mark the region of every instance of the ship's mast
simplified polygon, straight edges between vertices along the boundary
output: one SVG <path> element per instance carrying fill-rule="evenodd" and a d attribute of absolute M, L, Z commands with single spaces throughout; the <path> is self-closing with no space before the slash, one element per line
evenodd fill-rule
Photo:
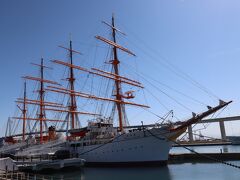
<path fill-rule="evenodd" d="M 40 86 L 39 95 L 40 99 L 39 108 L 40 112 L 39 113 L 40 129 L 40 143 L 43 143 L 43 121 L 45 113 L 44 112 L 44 104 L 43 106 L 44 100 L 44 93 L 45 93 L 44 89 L 44 85 L 43 81 L 40 81 Z M 44 79 L 44 73 L 43 58 L 41 58 L 41 64 L 40 69 L 41 77 L 39 78 Z"/>
<path fill-rule="evenodd" d="M 39 82 L 39 88 L 37 92 L 38 94 L 38 98 L 37 100 L 33 99 L 27 99 L 26 94 L 26 83 L 25 81 L 24 94 L 24 98 L 17 98 L 17 103 L 23 104 L 23 109 L 19 108 L 23 113 L 23 117 L 13 117 L 11 118 L 16 119 L 23 120 L 23 139 L 25 139 L 26 125 L 26 120 L 35 121 L 37 122 L 35 124 L 33 128 L 34 130 L 38 121 L 39 123 L 40 128 L 39 126 L 40 131 L 38 132 L 40 135 L 40 143 L 44 142 L 43 136 L 44 130 L 44 124 L 47 129 L 47 122 L 65 122 L 64 120 L 52 119 L 46 119 L 46 115 L 45 112 L 46 110 L 51 111 L 58 111 L 62 112 L 63 110 L 67 108 L 65 107 L 61 104 L 53 102 L 45 101 L 45 92 L 47 89 L 46 90 L 44 84 L 60 85 L 59 83 L 46 79 L 44 79 L 44 70 L 45 68 L 52 69 L 49 67 L 45 66 L 43 62 L 44 62 L 42 57 L 41 59 L 41 63 L 40 64 L 30 63 L 33 65 L 39 67 L 40 71 L 40 75 L 39 77 L 27 76 L 23 76 L 24 79 L 35 81 Z M 26 106 L 27 104 L 36 105 L 39 107 L 38 110 L 37 118 L 35 117 L 27 117 L 26 112 Z M 59 108 L 61 109 L 53 109 L 52 107 Z M 45 108 L 47 107 L 51 107 L 52 108 Z"/>
<path fill-rule="evenodd" d="M 69 75 L 68 82 L 69 80 L 70 89 L 72 93 L 70 95 L 70 102 L 69 109 L 71 112 L 70 111 L 71 119 L 71 129 L 74 129 L 75 127 L 75 117 L 77 117 L 76 110 L 77 106 L 76 105 L 76 98 L 74 92 L 73 94 L 74 90 L 74 83 L 75 81 L 73 68 L 72 66 L 70 67 L 69 68 Z M 73 55 L 72 42 L 70 39 L 70 48 L 69 52 L 70 60 L 70 64 L 73 65 Z"/>
<path fill-rule="evenodd" d="M 22 140 L 25 141 L 25 136 L 26 122 L 26 111 L 27 113 L 26 106 L 26 100 L 27 96 L 26 91 L 26 80 L 24 83 L 24 92 L 23 107 L 23 111 L 22 109 L 23 116 L 23 120 L 22 135 Z"/>
<path fill-rule="evenodd" d="M 103 41 L 103 42 L 112 46 L 113 54 L 113 60 L 110 61 L 113 67 L 114 72 L 110 72 L 104 71 L 100 69 L 95 68 L 87 69 L 83 67 L 72 64 L 72 56 L 71 58 L 72 53 L 79 53 L 79 52 L 72 50 L 71 43 L 70 44 L 70 48 L 66 48 L 61 46 L 58 46 L 70 51 L 70 58 L 71 62 L 69 63 L 59 60 L 53 60 L 54 63 L 69 67 L 70 69 L 70 76 L 68 79 L 72 84 L 68 89 L 52 86 L 48 86 L 47 90 L 50 91 L 70 95 L 73 101 L 70 106 L 71 107 L 76 109 L 75 105 L 75 96 L 83 98 L 98 100 L 112 102 L 116 104 L 115 108 L 117 108 L 118 114 L 119 123 L 119 127 L 120 131 L 123 131 L 124 120 L 125 104 L 145 108 L 149 108 L 149 106 L 132 102 L 124 101 L 124 99 L 130 99 L 135 97 L 128 90 L 123 96 L 122 92 L 121 83 L 127 84 L 136 87 L 143 88 L 140 82 L 131 79 L 123 76 L 119 76 L 119 65 L 120 61 L 118 59 L 117 48 L 124 52 L 130 55 L 137 56 L 129 50 L 120 45 L 116 43 L 116 31 L 124 35 L 126 35 L 116 28 L 114 22 L 114 17 L 112 17 L 112 23 L 110 24 L 103 21 L 103 23 L 112 28 L 112 36 L 113 40 L 109 40 L 103 37 L 99 36 L 95 36 L 96 39 Z M 74 84 L 73 69 L 76 69 L 90 74 L 99 76 L 113 80 L 115 85 L 114 84 L 115 90 L 115 95 L 114 93 L 115 98 L 109 98 L 96 96 L 88 93 L 83 92 L 75 91 L 73 85 Z M 69 112 L 72 112 L 72 117 L 75 111 L 73 111 L 70 108 Z M 82 114 L 88 114 L 97 115 L 92 113 L 79 113 Z"/>
<path fill-rule="evenodd" d="M 67 79 L 69 83 L 69 87 L 65 89 L 66 88 L 62 88 L 54 86 L 48 86 L 48 88 L 46 90 L 58 93 L 66 94 L 69 96 L 68 109 L 69 110 L 60 110 L 60 111 L 69 113 L 67 114 L 67 121 L 68 119 L 67 123 L 69 123 L 69 117 L 70 119 L 71 127 L 70 129 L 78 128 L 75 126 L 79 125 L 78 114 L 84 115 L 88 115 L 99 116 L 99 114 L 86 112 L 81 112 L 77 110 L 76 96 L 80 96 L 79 95 L 75 90 L 75 84 L 74 69 L 79 66 L 74 65 L 73 60 L 73 54 L 80 54 L 81 56 L 81 53 L 77 51 L 72 48 L 72 42 L 70 39 L 70 46 L 71 47 L 67 48 L 63 46 L 58 46 L 68 51 L 69 53 L 70 62 L 65 62 L 61 60 L 52 60 L 52 62 L 65 66 L 67 66 L 69 69 L 69 75 Z M 69 129 L 67 124 L 67 130 Z M 63 126 L 65 124 L 64 122 Z"/>
<path fill-rule="evenodd" d="M 118 113 L 119 123 L 119 127 L 120 131 L 123 131 L 123 115 L 122 113 L 123 107 L 121 103 L 122 101 L 121 88 L 121 84 L 119 80 L 119 67 L 120 61 L 118 59 L 117 50 L 116 46 L 113 46 L 113 54 L 114 58 L 112 62 L 113 68 L 114 68 L 114 72 L 116 76 L 115 85 L 116 93 L 115 97 L 117 101 L 116 104 L 117 109 Z M 114 21 L 114 16 L 112 16 L 112 32 L 113 42 L 116 43 L 116 32 Z"/>
<path fill-rule="evenodd" d="M 26 99 L 26 85 L 25 83 L 24 99 L 19 98 L 16 102 L 25 104 L 23 109 L 27 110 L 26 109 L 25 105 L 28 104 L 38 105 L 40 107 L 39 111 L 38 118 L 26 117 L 26 111 L 24 117 L 13 117 L 13 119 L 18 119 L 29 120 L 40 121 L 40 138 L 41 144 L 43 141 L 43 122 L 51 121 L 54 122 L 66 122 L 66 120 L 60 120 L 46 119 L 45 114 L 45 110 L 60 112 L 67 112 L 69 118 L 71 114 L 71 128 L 74 129 L 78 118 L 78 114 L 98 116 L 100 115 L 98 114 L 86 112 L 81 112 L 77 111 L 76 100 L 76 96 L 83 98 L 112 102 L 116 104 L 118 113 L 119 123 L 119 128 L 123 133 L 123 126 L 125 107 L 124 105 L 128 105 L 137 106 L 143 108 L 149 108 L 149 106 L 132 102 L 126 101 L 123 99 L 130 99 L 134 98 L 130 90 L 124 93 L 122 93 L 121 83 L 129 85 L 140 88 L 143 88 L 142 84 L 139 82 L 123 76 L 119 76 L 119 66 L 120 62 L 118 59 L 117 48 L 124 52 L 130 55 L 137 56 L 131 51 L 116 43 L 116 31 L 122 34 L 124 34 L 115 27 L 114 21 L 114 17 L 112 15 L 112 23 L 110 24 L 103 22 L 103 23 L 112 28 L 112 41 L 100 36 L 95 36 L 96 39 L 100 40 L 105 43 L 112 46 L 113 54 L 113 60 L 109 62 L 113 65 L 114 72 L 109 72 L 99 69 L 95 68 L 87 69 L 83 67 L 79 66 L 73 64 L 73 53 L 80 53 L 72 49 L 72 41 L 70 41 L 70 48 L 60 47 L 65 49 L 69 51 L 70 63 L 65 62 L 60 60 L 53 60 L 54 63 L 69 67 L 69 75 L 68 79 L 70 87 L 66 88 L 59 87 L 60 84 L 50 80 L 44 79 L 43 69 L 49 67 L 43 66 L 43 59 L 41 59 L 41 65 L 33 64 L 41 67 L 41 77 L 36 77 L 26 76 L 22 78 L 41 82 L 40 83 L 39 95 L 40 99 L 36 100 Z M 82 92 L 74 91 L 74 84 L 75 80 L 74 75 L 74 69 L 80 70 L 89 74 L 96 75 L 109 79 L 114 80 L 116 93 L 115 98 L 110 98 L 95 96 L 95 95 Z M 69 106 L 65 107 L 61 104 L 52 102 L 48 102 L 44 101 L 45 90 L 54 92 L 64 94 L 70 95 Z M 231 101 L 226 103 L 221 100 L 218 106 L 211 108 L 204 112 L 200 114 L 196 115 L 187 121 L 182 125 L 173 130 L 177 130 L 180 128 L 184 128 L 197 121 L 211 114 L 228 105 Z M 59 86 L 49 86 L 45 89 L 44 87 L 44 83 L 55 85 Z M 23 131 L 25 132 L 25 122 L 23 127 L 24 127 Z M 23 139 L 25 139 L 25 133 L 23 133 Z M 44 108 L 49 106 L 50 107 L 56 107 L 54 108 Z M 10 119 L 8 125 L 10 127 Z"/>

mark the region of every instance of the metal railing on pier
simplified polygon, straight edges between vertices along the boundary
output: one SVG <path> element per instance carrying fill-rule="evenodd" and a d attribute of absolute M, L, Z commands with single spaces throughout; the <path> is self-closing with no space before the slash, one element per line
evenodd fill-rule
<path fill-rule="evenodd" d="M 38 174 L 30 173 L 15 171 L 0 171 L 0 179 L 3 180 L 71 180 L 75 178 L 67 178 L 63 176 L 61 177 L 60 175 L 60 177 L 48 175 L 42 174 Z"/>

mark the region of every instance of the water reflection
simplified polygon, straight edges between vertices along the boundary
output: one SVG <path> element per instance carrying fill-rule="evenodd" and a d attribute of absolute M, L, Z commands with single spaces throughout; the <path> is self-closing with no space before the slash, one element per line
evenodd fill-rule
<path fill-rule="evenodd" d="M 130 179 L 147 180 L 152 179 L 150 180 L 160 179 L 165 180 L 169 180 L 171 179 L 168 167 L 164 166 L 165 167 L 147 167 L 149 168 L 144 167 L 140 167 L 132 168 L 134 167 L 128 168 L 85 168 L 83 171 L 83 179 L 86 180 L 91 180 L 96 179 L 96 173 L 97 175 L 97 179 L 100 180 L 117 180 Z"/>
<path fill-rule="evenodd" d="M 172 179 L 169 172 L 168 166 L 163 166 L 159 167 L 142 167 L 116 168 L 90 168 L 86 167 L 78 170 L 71 171 L 59 172 L 48 174 L 49 177 L 52 177 L 52 179 L 75 180 L 120 180 L 127 179 L 148 180 L 170 180 Z M 45 176 L 46 180 L 47 176 Z"/>
<path fill-rule="evenodd" d="M 136 180 L 134 179 L 141 180 L 201 180 L 239 180 L 240 174 L 239 169 L 231 167 L 221 163 L 217 163 L 211 162 L 213 163 L 192 163 L 170 164 L 164 167 L 150 167 L 120 168 L 88 168 L 86 167 L 81 169 L 75 170 L 61 171 L 57 171 L 54 173 L 42 174 L 34 179 L 57 180 L 117 180 Z M 230 163 L 237 165 L 240 165 L 240 161 L 231 161 Z"/>

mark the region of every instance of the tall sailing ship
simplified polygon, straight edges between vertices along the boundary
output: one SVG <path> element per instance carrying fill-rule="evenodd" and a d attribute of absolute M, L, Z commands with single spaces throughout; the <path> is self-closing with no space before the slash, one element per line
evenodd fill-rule
<path fill-rule="evenodd" d="M 69 62 L 58 60 L 52 60 L 53 63 L 67 67 L 69 71 L 69 76 L 65 79 L 69 82 L 67 87 L 59 86 L 59 83 L 44 79 L 43 74 L 44 66 L 42 61 L 39 66 L 41 69 L 41 77 L 37 78 L 27 76 L 24 78 L 40 82 L 39 96 L 40 100 L 33 100 L 27 99 L 25 93 L 23 99 L 19 99 L 19 103 L 23 103 L 22 113 L 22 117 L 16 117 L 14 118 L 23 120 L 23 124 L 22 141 L 25 142 L 25 120 L 33 120 L 39 123 L 40 129 L 38 138 L 38 143 L 31 147 L 17 153 L 28 155 L 29 154 L 49 152 L 45 150 L 54 147 L 58 150 L 62 148 L 67 149 L 73 154 L 86 160 L 86 163 L 90 165 L 110 165 L 115 164 L 119 165 L 140 164 L 163 164 L 167 163 L 169 151 L 172 145 L 179 136 L 185 132 L 188 126 L 199 121 L 208 116 L 225 107 L 232 102 L 225 102 L 219 99 L 219 105 L 212 107 L 208 106 L 208 110 L 199 114 L 195 114 L 189 119 L 180 123 L 167 123 L 131 126 L 127 122 L 126 105 L 144 108 L 149 108 L 149 106 L 143 104 L 139 104 L 131 101 L 135 96 L 135 92 L 131 90 L 124 92 L 124 86 L 131 86 L 139 88 L 143 88 L 142 83 L 121 75 L 119 68 L 121 62 L 118 55 L 119 51 L 135 57 L 135 54 L 126 48 L 117 43 L 116 34 L 119 33 L 124 34 L 115 26 L 114 17 L 112 17 L 112 23 L 102 22 L 111 29 L 111 40 L 105 38 L 101 36 L 95 36 L 96 39 L 111 46 L 112 59 L 106 63 L 112 67 L 112 71 L 108 71 L 96 68 L 87 68 L 73 64 L 73 54 L 81 54 L 77 51 L 73 50 L 71 40 L 69 48 L 59 46 L 67 50 L 69 57 Z M 74 70 L 78 70 L 82 73 L 93 75 L 112 81 L 112 87 L 110 87 L 112 94 L 107 96 L 100 96 L 80 91 L 75 90 L 75 78 Z M 110 102 L 113 107 L 108 107 L 110 113 L 108 117 L 103 116 L 101 111 L 97 112 L 87 112 L 79 111 L 77 97 L 83 99 L 90 99 L 93 101 Z M 59 144 L 54 143 L 56 139 L 55 132 L 49 131 L 48 136 L 44 136 L 43 126 L 47 127 L 48 122 L 54 121 L 62 123 L 61 130 L 65 127 L 66 136 L 64 142 Z M 63 95 L 68 97 L 67 105 L 51 102 L 44 101 L 44 92 L 46 91 Z M 38 118 L 28 118 L 26 115 L 26 104 L 34 104 L 39 106 Z M 66 114 L 64 119 L 52 120 L 46 118 L 44 111 L 52 111 Z M 95 116 L 93 120 L 89 121 L 86 127 L 80 127 L 79 115 Z M 118 120 L 118 125 L 114 126 L 114 118 Z M 48 84 L 46 88 L 42 85 L 45 83 Z"/>

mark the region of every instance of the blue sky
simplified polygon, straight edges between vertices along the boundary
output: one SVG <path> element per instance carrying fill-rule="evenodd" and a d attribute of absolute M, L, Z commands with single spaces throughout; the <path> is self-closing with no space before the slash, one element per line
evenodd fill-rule
<path fill-rule="evenodd" d="M 164 67 L 164 63 L 170 63 L 189 75 L 195 80 L 224 100 L 234 100 L 233 104 L 226 109 L 221 115 L 238 115 L 240 103 L 240 86 L 238 82 L 240 75 L 239 67 L 240 51 L 240 31 L 239 10 L 240 4 L 238 0 L 152 0 L 113 0 L 91 0 L 87 1 L 73 0 L 43 0 L 39 1 L 25 0 L 19 1 L 15 0 L 1 0 L 0 5 L 0 47 L 1 51 L 0 55 L 1 63 L 0 70 L 1 98 L 0 105 L 1 109 L 0 113 L 1 131 L 0 135 L 4 134 L 7 117 L 14 113 L 15 106 L 14 101 L 21 93 L 23 81 L 20 77 L 26 74 L 33 74 L 35 71 L 29 63 L 39 61 L 40 57 L 44 57 L 48 60 L 57 57 L 59 52 L 57 45 L 62 44 L 67 45 L 70 33 L 77 48 L 84 50 L 88 49 L 83 46 L 84 42 L 95 43 L 93 36 L 97 34 L 103 34 L 106 30 L 100 22 L 104 20 L 110 20 L 111 14 L 115 13 L 117 23 L 120 29 L 127 33 L 127 37 L 121 42 L 137 54 L 137 58 L 132 61 L 138 64 L 140 71 L 174 88 L 210 105 L 216 105 L 217 101 L 182 79 Z M 159 98 L 170 109 L 174 109 L 179 118 L 189 117 L 190 112 L 174 103 L 169 99 L 159 94 Z M 175 98 L 195 112 L 201 111 L 205 108 L 183 98 L 161 87 Z M 153 108 L 153 112 L 161 115 L 167 112 L 154 101 L 149 100 Z M 235 123 L 227 123 L 227 134 L 239 134 Z M 211 125 L 207 131 L 216 136 L 219 131 Z M 149 90 L 156 93 L 152 87 L 146 85 Z M 122 55 L 127 59 L 127 64 L 131 64 L 131 60 Z M 89 54 L 85 51 L 83 57 L 84 59 Z M 150 123 L 151 119 L 144 122 Z"/>

